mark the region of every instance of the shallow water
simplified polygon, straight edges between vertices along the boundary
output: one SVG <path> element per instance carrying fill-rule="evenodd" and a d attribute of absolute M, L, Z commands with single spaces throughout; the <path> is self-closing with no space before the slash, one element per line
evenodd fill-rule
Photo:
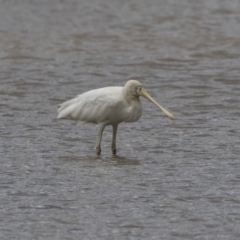
<path fill-rule="evenodd" d="M 0 239 L 215 239 L 240 239 L 240 159 L 240 127 L 239 123 L 240 111 L 239 103 L 240 99 L 240 5 L 238 0 L 228 1 L 213 0 L 197 1 L 156 1 L 108 1 L 104 0 L 74 1 L 0 1 L 0 131 L 1 135 L 0 152 L 0 199 L 1 203 Z M 76 126 L 73 122 L 56 120 L 58 105 L 64 101 L 90 89 L 113 85 L 122 86 L 129 78 L 141 80 L 149 93 L 162 105 L 174 114 L 176 120 L 170 121 L 152 104 L 143 99 L 143 117 L 136 123 L 120 125 L 117 138 L 118 157 L 111 157 L 111 127 L 107 128 L 103 137 L 101 157 L 95 157 L 94 150 L 97 134 L 97 127 L 93 125 Z"/>

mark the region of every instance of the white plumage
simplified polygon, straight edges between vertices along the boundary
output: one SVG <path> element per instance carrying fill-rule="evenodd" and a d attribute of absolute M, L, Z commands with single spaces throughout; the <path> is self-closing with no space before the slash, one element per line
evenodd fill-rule
<path fill-rule="evenodd" d="M 169 118 L 173 119 L 173 115 L 166 110 L 153 100 L 143 87 L 141 83 L 135 80 L 129 80 L 124 87 L 108 87 L 92 90 L 79 95 L 72 99 L 62 103 L 58 111 L 58 119 L 72 119 L 78 122 L 83 122 L 90 123 L 99 124 L 99 132 L 97 144 L 96 149 L 96 153 L 98 156 L 101 152 L 101 140 L 104 129 L 107 125 L 112 125 L 113 129 L 112 150 L 113 154 L 116 155 L 116 136 L 118 124 L 122 122 L 134 122 L 138 120 L 141 116 L 142 112 L 142 106 L 139 97 L 142 96 L 146 98 L 158 106 Z"/>

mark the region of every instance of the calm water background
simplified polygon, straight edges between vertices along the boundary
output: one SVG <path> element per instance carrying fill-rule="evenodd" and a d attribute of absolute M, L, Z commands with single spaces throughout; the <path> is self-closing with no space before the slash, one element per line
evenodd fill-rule
<path fill-rule="evenodd" d="M 33 1 L 1 0 L 0 5 L 0 203 L 0 239 L 208 239 L 240 239 L 240 54 L 240 1 L 208 0 L 199 1 L 181 0 L 115 1 L 99 0 L 77 1 L 37 0 Z M 155 106 L 143 99 L 143 116 L 139 122 L 120 125 L 117 139 L 118 157 L 111 157 L 111 127 L 107 128 L 103 137 L 101 158 L 95 157 L 94 150 L 98 128 L 93 125 L 76 126 L 72 121 L 56 120 L 58 104 L 90 89 L 113 85 L 122 86 L 127 80 L 132 78 L 140 80 L 155 99 L 175 115 L 175 121 L 168 120 Z"/>

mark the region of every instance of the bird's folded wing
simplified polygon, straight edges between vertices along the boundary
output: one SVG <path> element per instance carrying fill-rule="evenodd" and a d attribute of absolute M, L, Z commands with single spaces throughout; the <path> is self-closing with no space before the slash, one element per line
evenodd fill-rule
<path fill-rule="evenodd" d="M 68 118 L 73 119 L 79 122 L 99 123 L 104 121 L 109 118 L 109 114 L 112 114 L 114 109 L 118 105 L 121 95 L 121 91 L 122 87 L 106 87 L 108 88 L 103 88 L 89 91 L 78 96 L 61 104 L 60 108 L 58 110 L 58 118 Z"/>

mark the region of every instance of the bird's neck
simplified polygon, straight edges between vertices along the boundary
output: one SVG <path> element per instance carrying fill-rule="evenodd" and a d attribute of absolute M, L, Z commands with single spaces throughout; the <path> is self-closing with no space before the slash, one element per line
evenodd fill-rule
<path fill-rule="evenodd" d="M 123 93 L 123 94 L 125 98 L 130 105 L 133 103 L 131 102 L 139 101 L 139 97 L 134 95 L 130 90 L 129 92 L 129 89 L 122 88 L 124 89 L 122 89 Z"/>

